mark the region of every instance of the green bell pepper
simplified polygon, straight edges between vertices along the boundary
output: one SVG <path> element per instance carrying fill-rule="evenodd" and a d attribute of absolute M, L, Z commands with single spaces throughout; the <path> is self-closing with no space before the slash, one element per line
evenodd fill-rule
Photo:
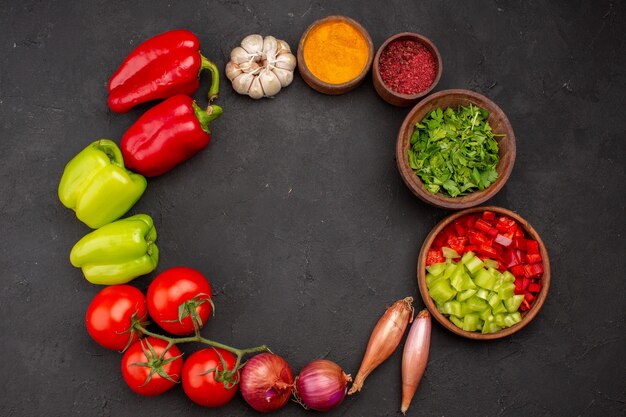
<path fill-rule="evenodd" d="M 65 206 L 75 211 L 78 219 L 94 229 L 101 227 L 123 216 L 139 199 L 146 189 L 147 181 L 143 176 L 130 172 L 125 168 L 121 151 L 113 141 L 106 139 L 102 139 L 92 143 L 72 159 L 66 166 L 59 185 L 58 194 L 61 201 Z"/>
<path fill-rule="evenodd" d="M 73 266 L 81 268 L 86 279 L 93 284 L 110 285 L 126 283 L 139 276 L 149 273 L 157 267 L 159 251 L 155 243 L 157 233 L 150 216 L 143 214 L 139 214 L 106 225 L 86 235 L 75 244 L 70 253 L 70 260 Z"/>

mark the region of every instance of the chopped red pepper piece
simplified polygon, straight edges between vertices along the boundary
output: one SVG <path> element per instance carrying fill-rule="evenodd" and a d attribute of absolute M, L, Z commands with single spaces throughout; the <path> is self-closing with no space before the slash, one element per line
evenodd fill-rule
<path fill-rule="evenodd" d="M 528 277 L 524 277 L 522 280 L 522 289 L 526 292 L 530 283 L 530 279 Z"/>
<path fill-rule="evenodd" d="M 501 232 L 506 232 L 508 231 L 515 226 L 516 226 L 516 222 L 508 217 L 503 216 L 498 219 L 498 220 L 495 227 Z"/>
<path fill-rule="evenodd" d="M 534 278 L 539 277 L 545 272 L 541 263 L 533 263 L 535 264 L 530 264 L 524 265 L 525 277 L 530 278 Z"/>
<path fill-rule="evenodd" d="M 475 216 L 471 215 L 467 217 L 466 226 L 467 224 L 468 229 L 473 229 L 475 225 L 475 223 L 478 218 Z"/>
<path fill-rule="evenodd" d="M 541 289 L 541 284 L 537 282 L 533 282 L 529 284 L 528 290 L 529 292 L 534 293 L 539 293 Z"/>
<path fill-rule="evenodd" d="M 504 247 L 509 247 L 513 242 L 514 241 L 509 238 L 500 234 L 497 234 L 495 237 L 494 242 L 499 244 L 503 246 Z"/>
<path fill-rule="evenodd" d="M 516 226 L 515 230 L 514 231 L 514 237 L 518 237 L 523 238 L 524 236 L 524 231 L 520 228 Z"/>
<path fill-rule="evenodd" d="M 487 236 L 480 232 L 478 232 L 474 230 L 469 230 L 467 234 L 467 236 L 469 239 L 470 244 L 478 246 L 482 245 L 486 245 L 491 246 L 492 242 L 489 240 Z"/>
<path fill-rule="evenodd" d="M 436 263 L 440 263 L 445 262 L 445 259 L 441 250 L 432 250 L 432 249 L 428 251 L 426 261 L 426 266 L 429 266 Z"/>
<path fill-rule="evenodd" d="M 528 291 L 524 293 L 524 299 L 529 302 L 527 303 L 532 303 L 532 301 L 536 298 Z"/>
<path fill-rule="evenodd" d="M 524 266 L 520 264 L 521 265 L 516 265 L 508 269 L 515 277 L 524 277 L 525 275 L 525 271 Z"/>
<path fill-rule="evenodd" d="M 502 259 L 506 264 L 509 269 L 515 266 L 523 263 L 522 257 L 523 253 L 519 250 L 511 249 L 510 247 L 503 251 L 502 255 Z"/>
<path fill-rule="evenodd" d="M 474 228 L 485 233 L 490 232 L 488 231 L 492 228 L 491 224 L 482 219 L 478 219 L 475 223 Z"/>
<path fill-rule="evenodd" d="M 462 240 L 466 240 L 466 238 L 458 237 L 450 237 L 447 239 L 447 243 L 450 248 L 457 252 L 457 254 L 462 254 L 464 250 L 465 245 Z"/>
<path fill-rule="evenodd" d="M 513 241 L 513 247 L 516 249 L 524 250 L 525 251 L 527 247 L 526 244 L 527 240 L 523 237 L 514 237 L 512 241 Z"/>
<path fill-rule="evenodd" d="M 522 304 L 520 306 L 520 310 L 522 311 L 526 311 L 530 310 L 530 305 L 526 299 L 525 298 L 522 302 Z"/>
<path fill-rule="evenodd" d="M 485 220 L 489 222 L 493 222 L 495 219 L 495 212 L 491 211 L 484 211 L 482 217 Z"/>
<path fill-rule="evenodd" d="M 493 227 L 489 229 L 487 233 L 488 236 L 493 239 L 494 238 L 498 235 L 498 230 L 495 228 Z"/>
<path fill-rule="evenodd" d="M 467 245 L 465 248 L 464 252 L 473 252 L 475 253 L 477 251 L 478 247 L 474 245 Z"/>
<path fill-rule="evenodd" d="M 523 279 L 521 278 L 516 278 L 514 282 L 515 288 L 515 294 L 524 294 L 523 285 Z"/>
<path fill-rule="evenodd" d="M 506 265 L 504 265 L 499 259 L 498 261 L 498 271 L 502 273 L 506 271 L 507 269 Z"/>
<path fill-rule="evenodd" d="M 540 254 L 536 254 L 528 253 L 526 255 L 526 262 L 530 264 L 532 264 L 542 262 L 542 259 Z"/>
<path fill-rule="evenodd" d="M 463 223 L 458 220 L 454 222 L 454 226 L 455 230 L 459 237 L 460 236 L 465 236 L 467 232 L 467 227 Z"/>
<path fill-rule="evenodd" d="M 435 238 L 433 241 L 432 248 L 435 249 L 440 249 L 446 241 L 446 235 L 442 232 L 440 232 Z"/>
<path fill-rule="evenodd" d="M 527 253 L 532 254 L 539 254 L 539 245 L 537 241 L 533 240 L 526 240 L 526 247 Z"/>
<path fill-rule="evenodd" d="M 478 249 L 478 253 L 491 258 L 498 258 L 498 254 L 495 249 L 491 246 L 485 244 L 481 244 Z"/>

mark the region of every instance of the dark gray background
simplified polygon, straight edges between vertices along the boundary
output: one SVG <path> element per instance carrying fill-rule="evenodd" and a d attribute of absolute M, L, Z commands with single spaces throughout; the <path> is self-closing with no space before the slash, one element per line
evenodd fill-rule
<path fill-rule="evenodd" d="M 307 25 L 329 14 L 348 14 L 368 28 L 376 47 L 397 31 L 416 31 L 435 41 L 444 59 L 443 77 L 436 90 L 466 87 L 488 95 L 506 111 L 517 136 L 517 162 L 507 186 L 489 203 L 515 210 L 533 224 L 545 241 L 551 256 L 553 283 L 546 305 L 533 323 L 516 335 L 500 341 L 476 342 L 459 338 L 434 323 L 429 366 L 409 412 L 413 416 L 549 416 L 614 416 L 626 414 L 625 192 L 625 68 L 624 2 L 511 2 L 211 1 L 196 2 L 0 1 L 1 242 L 0 347 L 3 356 L 0 383 L 0 414 L 9 416 L 256 415 L 239 396 L 224 409 L 208 411 L 192 404 L 179 387 L 158 398 L 140 398 L 126 387 L 119 372 L 120 355 L 95 345 L 84 328 L 84 313 L 96 291 L 67 260 L 72 245 L 89 230 L 58 202 L 56 190 L 64 165 L 91 141 L 103 137 L 118 140 L 149 104 L 124 115 L 111 114 L 106 105 L 106 82 L 125 56 L 144 39 L 170 29 L 187 27 L 200 37 L 203 53 L 223 67 L 231 50 L 246 35 L 257 32 L 283 38 L 294 48 Z M 422 203 L 402 183 L 394 162 L 395 135 L 408 109 L 393 108 L 378 98 L 369 79 L 353 93 L 334 97 L 317 94 L 298 77 L 276 98 L 256 101 L 235 94 L 224 77 L 220 100 L 226 114 L 213 124 L 213 142 L 200 155 L 166 175 L 153 180 L 132 213 L 149 213 L 155 220 L 161 257 L 156 273 L 180 264 L 198 268 L 212 281 L 218 313 L 203 332 L 209 337 L 241 347 L 265 343 L 289 361 L 296 372 L 311 359 L 330 358 L 355 375 L 371 330 L 384 309 L 396 299 L 417 294 L 415 266 L 419 249 L 428 231 L 449 213 Z M 396 416 L 400 405 L 400 349 L 367 380 L 364 390 L 328 415 Z M 279 415 L 306 415 L 299 406 L 290 403 Z M 196 97 L 203 105 L 209 77 L 205 74 Z M 133 281 L 144 290 L 155 274 Z"/>

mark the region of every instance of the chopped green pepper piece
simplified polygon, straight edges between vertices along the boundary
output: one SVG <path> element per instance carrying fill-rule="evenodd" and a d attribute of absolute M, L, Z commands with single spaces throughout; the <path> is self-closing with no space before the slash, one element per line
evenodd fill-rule
<path fill-rule="evenodd" d="M 446 265 L 445 263 L 436 263 L 426 267 L 426 270 L 433 275 L 437 276 L 442 274 L 444 272 Z"/>
<path fill-rule="evenodd" d="M 449 281 L 445 279 L 438 279 L 433 283 L 429 289 L 430 296 L 438 303 L 442 304 L 455 296 L 457 292 L 451 287 Z"/>
<path fill-rule="evenodd" d="M 459 258 L 460 256 L 456 251 L 450 248 L 446 247 L 442 247 L 442 252 L 444 257 L 447 259 Z"/>
<path fill-rule="evenodd" d="M 457 294 L 457 300 L 461 302 L 462 302 L 468 299 L 477 293 L 477 289 L 467 289 Z"/>
<path fill-rule="evenodd" d="M 464 317 L 463 321 L 463 325 L 462 329 L 466 331 L 473 331 L 477 330 L 479 319 L 479 318 L 478 314 L 474 313 L 472 314 L 468 314 Z"/>
<path fill-rule="evenodd" d="M 504 300 L 504 304 L 506 309 L 508 313 L 513 313 L 517 312 L 520 306 L 524 299 L 524 294 L 519 294 L 521 295 L 513 295 L 513 296 L 509 298 Z"/>
<path fill-rule="evenodd" d="M 465 266 L 472 275 L 474 275 L 478 272 L 484 267 L 484 263 L 477 257 L 473 257 L 465 263 Z"/>

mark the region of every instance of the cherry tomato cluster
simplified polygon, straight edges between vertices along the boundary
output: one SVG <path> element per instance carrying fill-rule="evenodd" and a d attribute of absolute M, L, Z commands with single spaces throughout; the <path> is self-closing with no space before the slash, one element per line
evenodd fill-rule
<path fill-rule="evenodd" d="M 86 327 L 91 337 L 105 348 L 124 352 L 121 367 L 124 380 L 132 390 L 141 395 L 154 396 L 164 393 L 181 381 L 185 394 L 197 404 L 208 407 L 217 407 L 227 404 L 236 394 L 239 378 L 238 361 L 234 354 L 218 347 L 210 347 L 197 351 L 183 361 L 181 350 L 175 345 L 195 338 L 172 338 L 152 333 L 146 329 L 149 319 L 171 334 L 179 336 L 194 335 L 199 338 L 199 331 L 210 317 L 214 309 L 210 284 L 199 271 L 186 267 L 176 267 L 163 272 L 152 281 L 145 296 L 140 290 L 129 285 L 117 285 L 106 287 L 95 296 L 86 313 Z"/>

